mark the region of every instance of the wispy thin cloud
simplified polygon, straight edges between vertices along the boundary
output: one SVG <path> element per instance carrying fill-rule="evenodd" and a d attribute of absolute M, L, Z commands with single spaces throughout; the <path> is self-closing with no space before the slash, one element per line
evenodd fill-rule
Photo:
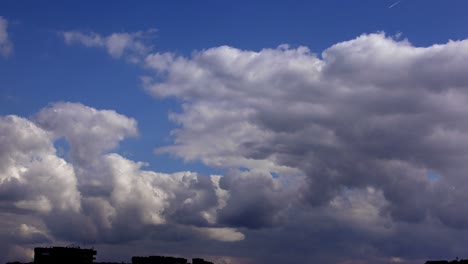
<path fill-rule="evenodd" d="M 388 7 L 389 9 L 394 7 L 400 3 L 401 2 L 403 1 L 401 0 L 399 1 L 398 1 L 394 3 Z"/>
<path fill-rule="evenodd" d="M 84 32 L 74 31 L 60 32 L 60 34 L 68 45 L 71 45 L 77 43 L 85 46 L 86 47 L 92 47 L 105 48 L 112 57 L 117 58 L 124 56 L 131 61 L 136 62 L 140 61 L 141 57 L 145 57 L 147 53 L 151 50 L 151 46 L 147 45 L 146 40 L 151 39 L 155 37 L 156 29 L 150 29 L 145 31 L 114 33 L 107 36 L 103 36 L 94 32 Z"/>
<path fill-rule="evenodd" d="M 13 45 L 9 38 L 7 30 L 8 25 L 8 21 L 0 15 L 0 56 L 5 57 L 7 57 L 13 53 Z"/>

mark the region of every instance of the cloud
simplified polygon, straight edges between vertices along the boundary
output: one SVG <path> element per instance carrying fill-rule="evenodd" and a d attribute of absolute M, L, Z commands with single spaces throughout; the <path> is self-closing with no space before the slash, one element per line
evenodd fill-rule
<path fill-rule="evenodd" d="M 67 210 L 78 211 L 80 207 L 80 195 L 76 187 L 76 179 L 73 167 L 64 160 L 57 157 L 49 134 L 28 120 L 14 116 L 0 117 L 0 155 L 0 187 L 5 209 L 35 211 L 46 214 L 52 210 Z"/>
<path fill-rule="evenodd" d="M 137 122 L 112 110 L 99 110 L 77 103 L 60 102 L 51 104 L 28 119 L 12 115 L 0 117 L 0 204 L 2 211 L 0 218 L 7 230 L 16 230 L 14 234 L 0 234 L 0 240 L 7 243 L 4 252 L 26 245 L 56 241 L 69 241 L 75 243 L 121 243 L 148 238 L 160 239 L 161 235 L 169 237 L 171 233 L 181 232 L 186 237 L 200 240 L 235 241 L 242 240 L 245 236 L 234 228 L 223 229 L 217 225 L 217 210 L 225 206 L 226 194 L 219 186 L 220 176 L 204 176 L 193 172 L 161 173 L 142 169 L 147 164 L 126 159 L 113 151 L 124 138 L 138 135 Z M 63 157 L 58 156 L 56 147 L 63 137 L 67 145 L 68 153 Z M 15 221 L 6 221 L 14 216 Z"/>
<path fill-rule="evenodd" d="M 8 26 L 8 22 L 4 17 L 0 16 L 0 55 L 4 57 L 7 57 L 13 53 L 13 45 L 9 38 L 7 30 Z"/>
<path fill-rule="evenodd" d="M 231 228 L 197 228 L 198 231 L 210 238 L 216 240 L 226 242 L 231 242 L 240 241 L 245 239 L 245 235 L 235 229 Z"/>
<path fill-rule="evenodd" d="M 34 121 L 53 135 L 56 139 L 64 137 L 70 145 L 71 152 L 70 154 L 72 161 L 83 163 L 91 163 L 91 159 L 95 159 L 105 152 L 116 148 L 119 142 L 128 136 L 137 136 L 137 123 L 135 119 L 125 117 L 111 110 L 97 110 L 78 103 L 56 103 L 34 115 Z"/>
<path fill-rule="evenodd" d="M 282 186 L 281 182 L 272 178 L 270 174 L 254 172 L 247 172 L 231 171 L 220 179 L 220 187 L 228 192 L 228 198 L 225 207 L 219 209 L 218 218 L 219 223 L 234 227 L 260 228 L 277 226 L 283 221 L 286 216 L 284 211 L 289 203 L 294 203 L 294 197 L 286 187 Z M 293 187 L 291 191 L 297 191 Z"/>
<path fill-rule="evenodd" d="M 66 44 L 70 45 L 75 44 L 80 44 L 86 47 L 104 48 L 113 58 L 119 58 L 123 56 L 133 62 L 137 62 L 146 54 L 150 51 L 151 47 L 146 44 L 146 40 L 153 38 L 156 31 L 154 28 L 146 31 L 141 31 L 129 33 L 125 32 L 119 33 L 113 33 L 107 36 L 103 36 L 94 32 L 67 31 L 60 33 Z"/>
<path fill-rule="evenodd" d="M 33 226 L 32 226 L 25 224 L 20 224 L 18 228 L 13 232 L 12 237 L 13 239 L 18 240 L 19 240 L 23 243 L 50 243 L 51 241 L 47 234 Z"/>
<path fill-rule="evenodd" d="M 429 217 L 436 217 L 451 227 L 467 226 L 468 218 L 454 212 L 464 209 L 464 178 L 466 150 L 465 137 L 468 127 L 463 117 L 468 113 L 467 98 L 468 79 L 463 71 L 466 67 L 468 40 L 456 41 L 425 47 L 415 47 L 407 40 L 398 41 L 381 33 L 360 36 L 355 39 L 335 44 L 318 56 L 305 47 L 291 48 L 284 44 L 275 49 L 264 49 L 257 52 L 222 46 L 196 52 L 189 58 L 166 54 L 148 55 L 147 65 L 165 74 L 163 80 L 153 81 L 146 79 L 146 89 L 156 97 L 176 97 L 183 100 L 182 111 L 169 115 L 181 127 L 173 132 L 174 144 L 158 149 L 158 152 L 167 152 L 188 160 L 200 160 L 210 166 L 225 168 L 245 168 L 279 175 L 280 179 L 302 175 L 305 183 L 300 192 L 301 199 L 312 206 L 325 205 L 334 200 L 345 189 L 374 188 L 381 193 L 388 205 L 378 210 L 389 213 L 397 221 L 420 222 Z M 437 182 L 431 182 L 426 174 L 433 170 L 442 176 Z M 458 186 L 452 191 L 448 186 Z"/>

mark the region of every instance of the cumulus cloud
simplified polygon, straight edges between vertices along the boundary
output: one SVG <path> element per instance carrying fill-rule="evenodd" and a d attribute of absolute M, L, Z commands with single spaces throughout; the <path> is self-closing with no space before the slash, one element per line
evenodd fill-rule
<path fill-rule="evenodd" d="M 183 100 L 182 111 L 170 114 L 170 118 L 181 127 L 174 131 L 174 144 L 158 149 L 159 152 L 168 152 L 187 160 L 200 160 L 210 166 L 225 168 L 246 168 L 280 175 L 280 179 L 293 175 L 303 176 L 305 183 L 300 192 L 301 199 L 313 206 L 328 204 L 339 196 L 343 189 L 360 189 L 370 187 L 380 191 L 388 204 L 379 210 L 389 213 L 397 221 L 422 221 L 428 217 L 437 217 L 449 226 L 459 227 L 468 225 L 468 218 L 461 215 L 453 216 L 455 211 L 464 209 L 463 196 L 465 192 L 463 172 L 466 168 L 464 160 L 467 155 L 464 135 L 467 131 L 467 123 L 462 121 L 468 110 L 466 106 L 468 79 L 464 71 L 468 57 L 468 41 L 455 41 L 427 47 L 415 47 L 407 40 L 399 41 L 380 33 L 359 36 L 355 39 L 333 45 L 318 56 L 305 47 L 291 48 L 284 44 L 275 49 L 264 49 L 257 52 L 223 46 L 196 52 L 189 58 L 168 54 L 149 55 L 146 60 L 148 66 L 165 73 L 163 81 L 145 81 L 146 89 L 156 97 L 177 97 Z M 442 175 L 438 181 L 431 181 L 427 175 L 432 171 Z"/>
<path fill-rule="evenodd" d="M 233 227 L 240 227 L 257 228 L 278 226 L 286 217 L 285 212 L 288 203 L 294 203 L 294 197 L 285 186 L 282 186 L 281 182 L 272 178 L 270 174 L 255 172 L 249 172 L 231 171 L 220 179 L 220 187 L 227 191 L 229 195 L 227 201 L 226 206 L 220 209 L 218 217 L 219 222 Z"/>
<path fill-rule="evenodd" d="M 4 17 L 0 16 L 0 53 L 3 57 L 7 57 L 12 54 L 13 50 L 13 45 L 9 39 L 8 33 L 7 30 L 8 26 L 8 22 Z"/>
<path fill-rule="evenodd" d="M 80 207 L 80 195 L 76 187 L 76 177 L 72 166 L 62 159 L 56 156 L 55 149 L 51 141 L 49 134 L 28 120 L 15 116 L 5 116 L 0 118 L 0 163 L 0 185 L 2 200 L 7 208 L 13 205 L 12 210 L 20 209 L 45 213 L 55 210 L 69 210 L 78 211 Z"/>
<path fill-rule="evenodd" d="M 90 159 L 95 159 L 105 152 L 116 148 L 119 142 L 127 136 L 137 136 L 137 124 L 136 120 L 119 114 L 112 110 L 99 110 L 76 103 L 67 103 L 56 103 L 34 115 L 34 121 L 42 127 L 54 135 L 56 139 L 64 137 L 70 145 L 71 151 L 71 158 L 76 162 L 91 163 Z"/>
<path fill-rule="evenodd" d="M 115 58 L 119 58 L 125 55 L 130 61 L 139 62 L 142 56 L 148 53 L 151 48 L 146 44 L 146 40 L 153 38 L 156 31 L 154 28 L 146 31 L 141 31 L 129 33 L 125 32 L 119 33 L 113 33 L 107 36 L 103 36 L 94 32 L 89 32 L 71 31 L 61 32 L 61 36 L 68 45 L 76 44 L 80 44 L 87 47 L 105 48 L 110 55 Z"/>
<path fill-rule="evenodd" d="M 145 163 L 129 160 L 114 152 L 121 140 L 138 134 L 136 121 L 110 110 L 99 110 L 77 103 L 59 102 L 50 105 L 28 119 L 12 115 L 0 117 L 0 205 L 2 209 L 0 220 L 11 230 L 15 230 L 13 234 L 0 234 L 0 239 L 10 245 L 0 250 L 8 251 L 27 245 L 57 241 L 68 241 L 76 243 L 118 243 L 150 237 L 171 236 L 163 233 L 180 232 L 195 239 L 211 239 L 221 241 L 238 241 L 244 239 L 243 234 L 233 228 L 216 227 L 217 210 L 225 206 L 226 194 L 219 186 L 220 176 L 205 176 L 192 172 L 181 172 L 170 174 L 144 170 Z M 67 142 L 69 151 L 64 157 L 59 157 L 55 146 L 62 138 Z M 17 221 L 6 221 L 13 216 Z"/>

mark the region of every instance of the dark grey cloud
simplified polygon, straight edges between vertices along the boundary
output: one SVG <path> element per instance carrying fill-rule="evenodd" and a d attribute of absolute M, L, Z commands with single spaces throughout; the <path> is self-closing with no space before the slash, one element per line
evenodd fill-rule
<path fill-rule="evenodd" d="M 287 216 L 283 214 L 288 203 L 294 202 L 292 195 L 287 193 L 279 181 L 272 179 L 271 174 L 257 173 L 252 173 L 236 171 L 231 171 L 220 179 L 220 187 L 229 192 L 229 198 L 225 207 L 219 210 L 218 219 L 219 223 L 234 227 L 260 228 L 267 227 L 273 227 L 283 221 Z"/>

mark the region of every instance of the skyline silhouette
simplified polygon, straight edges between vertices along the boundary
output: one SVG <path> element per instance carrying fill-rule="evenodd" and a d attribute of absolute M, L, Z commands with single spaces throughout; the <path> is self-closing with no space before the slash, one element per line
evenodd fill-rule
<path fill-rule="evenodd" d="M 38 247 L 34 248 L 34 258 L 32 262 L 22 263 L 23 264 L 120 264 L 128 262 L 96 262 L 97 249 L 92 248 L 68 247 L 53 246 L 51 247 Z M 201 258 L 193 258 L 191 263 L 185 258 L 168 256 L 132 256 L 130 264 L 214 264 Z M 16 261 L 14 262 L 8 262 L 5 264 L 20 264 L 21 262 Z"/>

